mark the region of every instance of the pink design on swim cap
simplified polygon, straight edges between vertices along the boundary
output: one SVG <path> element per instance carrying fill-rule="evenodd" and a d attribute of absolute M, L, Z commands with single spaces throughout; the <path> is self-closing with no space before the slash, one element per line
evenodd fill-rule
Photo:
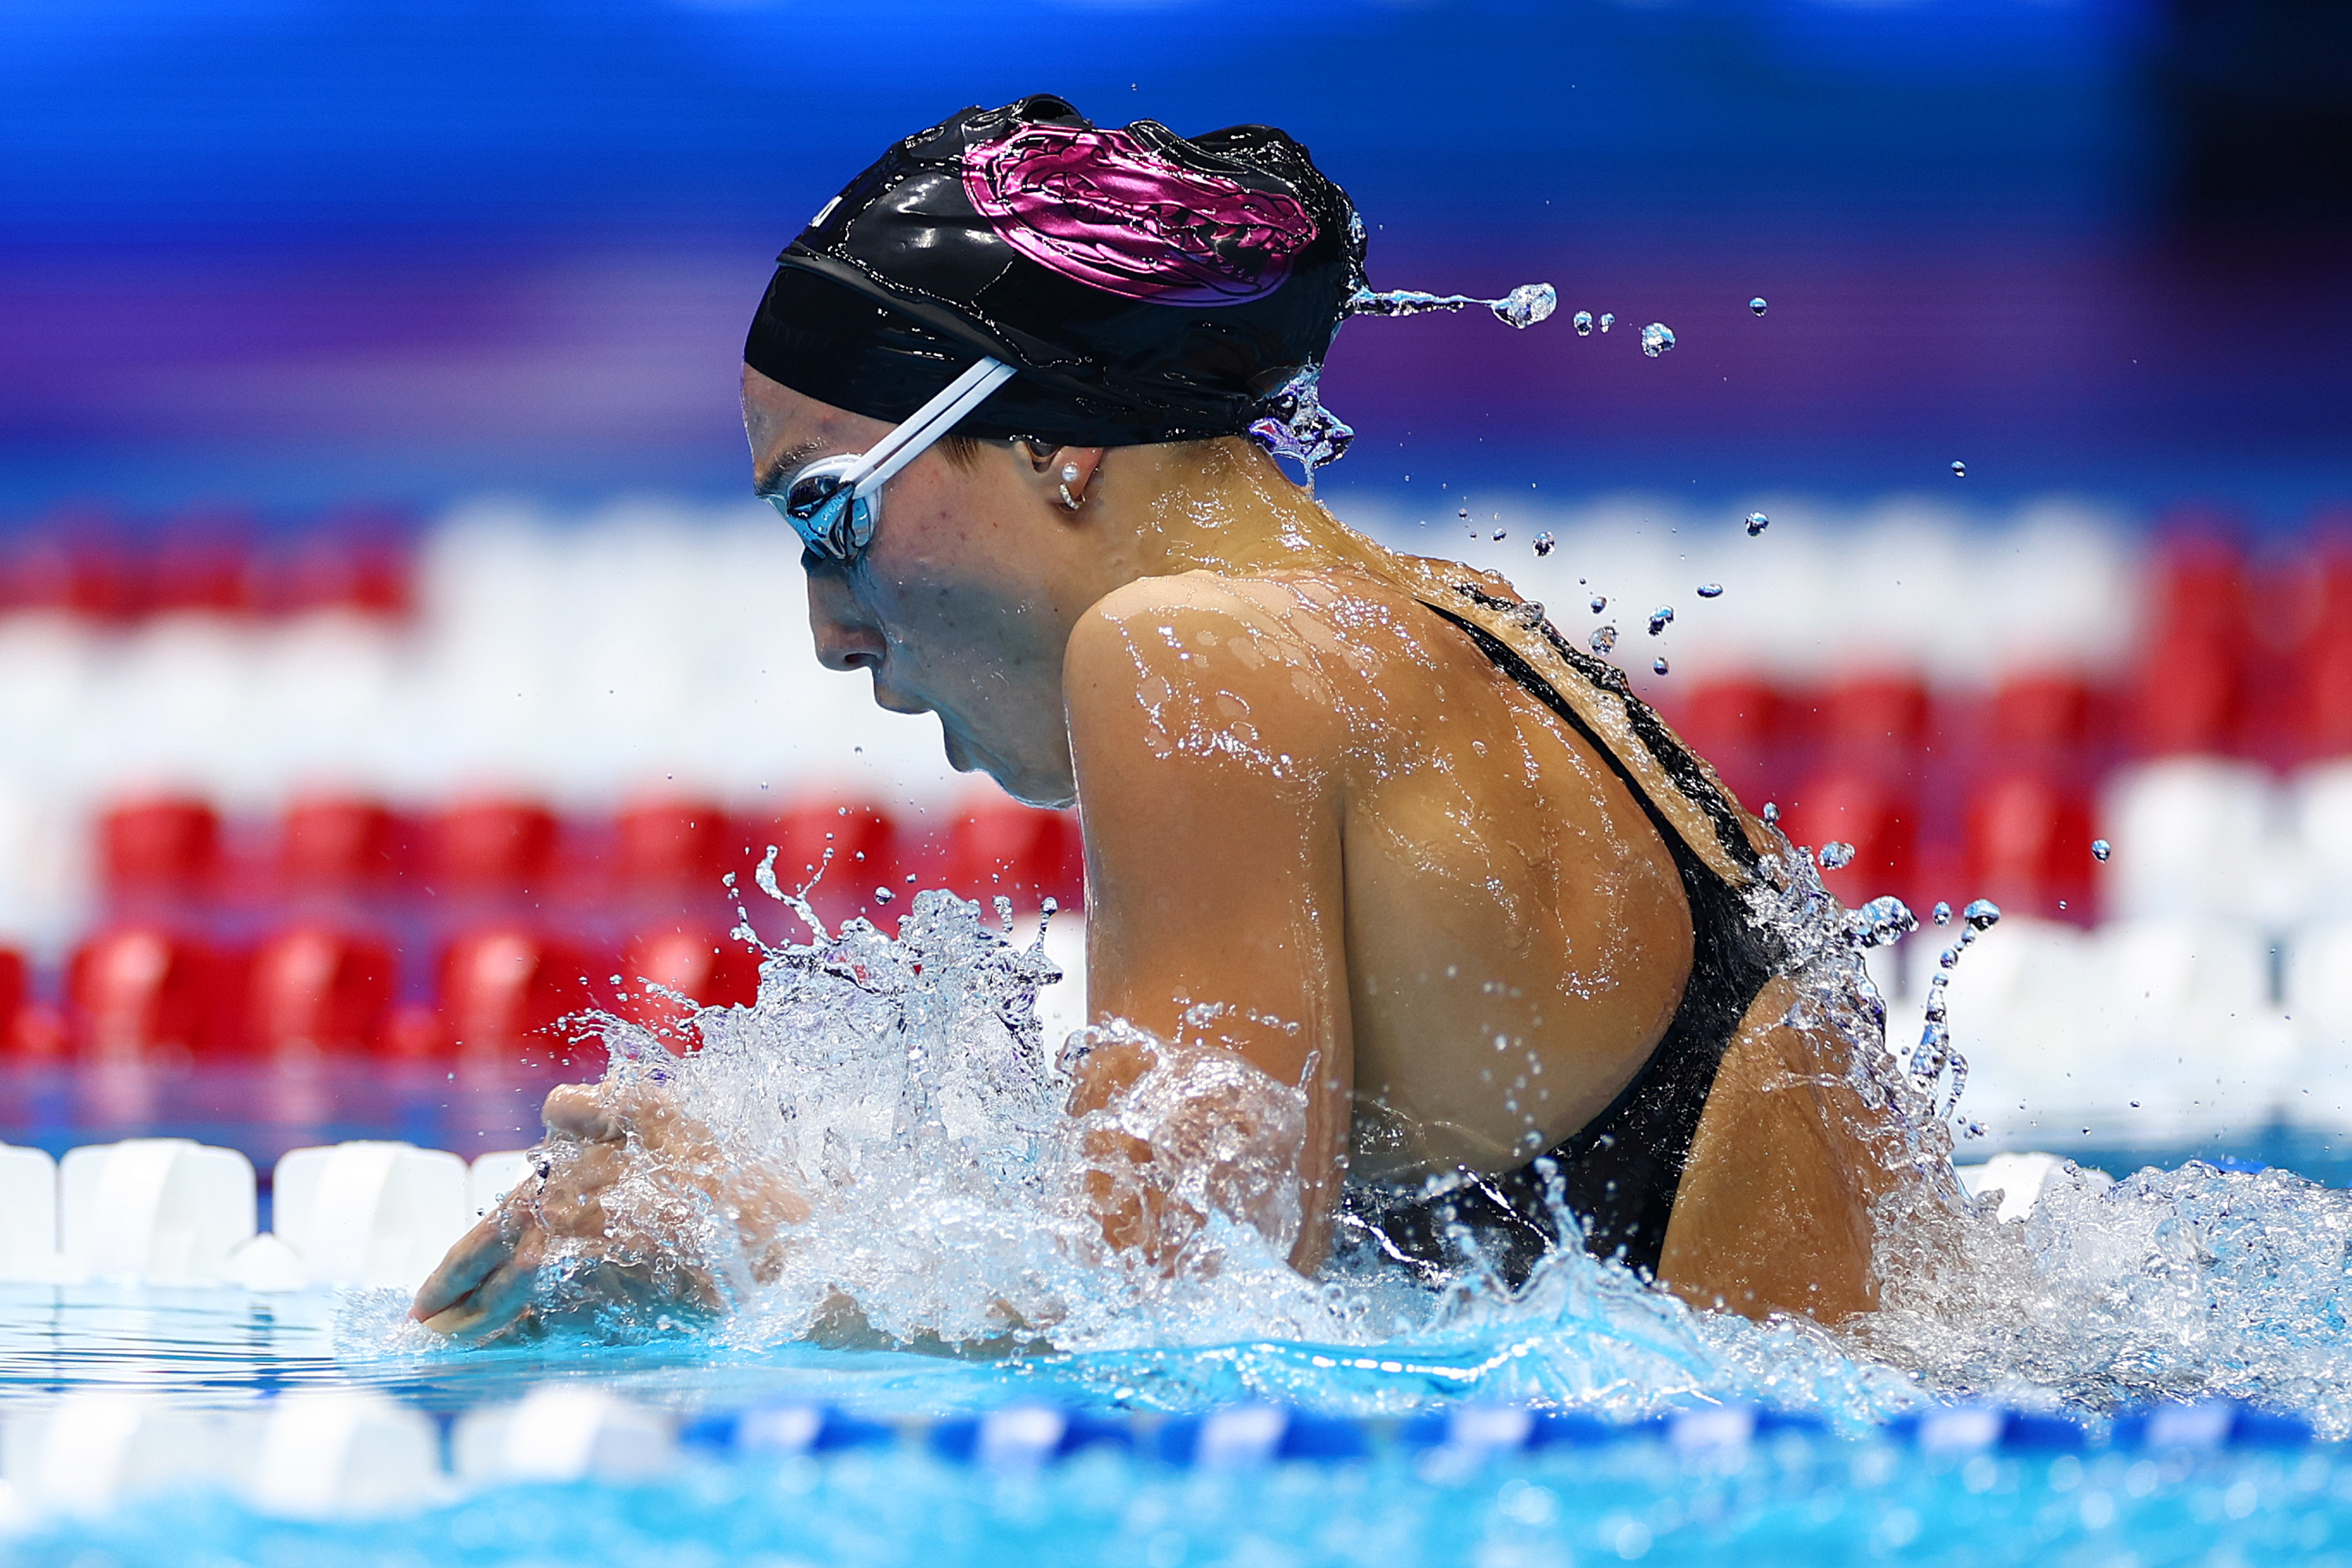
<path fill-rule="evenodd" d="M 1274 291 L 1287 277 L 1294 256 L 1317 237 L 1316 225 L 1301 204 L 1286 194 L 1252 189 L 1230 178 L 1180 167 L 1154 153 L 1125 129 L 1082 131 L 1056 124 L 1026 125 L 1002 140 L 966 148 L 961 173 L 967 196 L 1002 238 L 1025 256 L 1061 275 L 1123 298 L 1179 306 L 1209 306 L 1251 300 Z"/>

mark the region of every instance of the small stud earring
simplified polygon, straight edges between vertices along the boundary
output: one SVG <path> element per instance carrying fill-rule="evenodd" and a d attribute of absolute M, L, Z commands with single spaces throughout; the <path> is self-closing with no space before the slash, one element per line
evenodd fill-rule
<path fill-rule="evenodd" d="M 1075 463 L 1066 463 L 1063 468 L 1060 474 L 1060 479 L 1065 484 L 1076 482 L 1080 476 L 1080 470 Z"/>

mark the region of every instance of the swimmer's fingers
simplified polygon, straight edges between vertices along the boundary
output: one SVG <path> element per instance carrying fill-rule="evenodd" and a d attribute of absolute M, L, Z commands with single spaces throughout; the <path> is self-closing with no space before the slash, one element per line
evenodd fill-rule
<path fill-rule="evenodd" d="M 631 1128 L 623 1108 L 613 1101 L 598 1084 L 566 1084 L 551 1090 L 542 1105 L 542 1121 L 551 1132 L 586 1142 L 617 1142 L 625 1138 Z"/>
<path fill-rule="evenodd" d="M 483 1339 L 512 1326 L 529 1307 L 545 1247 L 545 1233 L 532 1226 L 483 1272 L 470 1288 L 428 1311 L 425 1291 L 421 1291 L 414 1313 L 427 1330 L 453 1338 Z"/>
<path fill-rule="evenodd" d="M 420 1322 L 427 1321 L 468 1295 L 499 1265 L 511 1257 L 528 1219 L 513 1211 L 511 1198 L 487 1215 L 454 1245 L 415 1294 L 409 1315 Z"/>

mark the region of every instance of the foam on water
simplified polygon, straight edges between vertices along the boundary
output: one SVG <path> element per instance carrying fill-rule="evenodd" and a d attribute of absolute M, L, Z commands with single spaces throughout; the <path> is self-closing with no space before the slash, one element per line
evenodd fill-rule
<path fill-rule="evenodd" d="M 541 1320 L 601 1340 L 698 1336 L 715 1352 L 759 1355 L 809 1342 L 1020 1353 L 1080 1397 L 1166 1410 L 1268 1396 L 1338 1411 L 1398 1411 L 1444 1399 L 1540 1400 L 1625 1417 L 1714 1398 L 1758 1400 L 1820 1414 L 1849 1431 L 1930 1401 L 1982 1396 L 2096 1415 L 2136 1402 L 2219 1394 L 2298 1412 L 2332 1436 L 2352 1432 L 2352 1342 L 2344 1319 L 2352 1198 L 2281 1172 L 2229 1174 L 2196 1163 L 2107 1184 L 2077 1173 L 2059 1180 L 2024 1223 L 1996 1223 L 1992 1198 L 1970 1203 L 1950 1173 L 1949 1061 L 1895 1056 L 1861 955 L 1917 924 L 1892 899 L 1847 913 L 1822 889 L 1811 857 L 1790 847 L 1770 858 L 1757 909 L 1793 952 L 1802 1013 L 1853 1042 L 1849 1082 L 1900 1113 L 1901 1133 L 1882 1157 L 1904 1175 L 1881 1205 L 1881 1310 L 1837 1329 L 1696 1310 L 1575 1248 L 1556 1253 L 1514 1292 L 1473 1252 L 1433 1287 L 1345 1252 L 1313 1280 L 1286 1267 L 1299 1207 L 1286 1174 L 1304 1132 L 1304 1097 L 1223 1050 L 1112 1031 L 1083 1031 L 1071 1048 L 1134 1047 L 1152 1064 L 1130 1091 L 1087 1117 L 1067 1115 L 1071 1058 L 1044 1039 L 1032 1003 L 1057 973 L 1038 942 L 943 891 L 919 893 L 894 937 L 860 920 L 828 934 L 790 893 L 814 940 L 767 942 L 757 1004 L 695 1014 L 673 1050 L 635 1026 L 604 1017 L 614 1094 L 657 1087 L 715 1135 L 700 1155 L 631 1146 L 632 1170 L 606 1200 L 609 1236 L 636 1238 L 641 1274 L 709 1279 L 718 1312 L 689 1321 L 669 1305 L 612 1306 L 571 1243 L 554 1248 L 537 1285 Z M 751 1178 L 796 1189 L 811 1214 L 760 1258 L 741 1247 L 726 1194 Z M 1099 1212 L 1123 1205 L 1163 1216 L 1149 1257 L 1107 1247 Z M 419 1344 L 373 1309 L 350 1313 L 340 1341 L 347 1356 Z"/>

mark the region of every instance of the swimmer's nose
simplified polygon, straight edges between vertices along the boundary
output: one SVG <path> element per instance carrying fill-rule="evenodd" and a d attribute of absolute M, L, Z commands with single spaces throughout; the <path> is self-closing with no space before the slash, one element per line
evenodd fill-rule
<path fill-rule="evenodd" d="M 887 645 L 878 631 L 856 613 L 855 603 L 833 572 L 811 572 L 808 576 L 809 612 L 816 656 L 824 668 L 837 671 L 878 670 L 883 663 Z"/>

